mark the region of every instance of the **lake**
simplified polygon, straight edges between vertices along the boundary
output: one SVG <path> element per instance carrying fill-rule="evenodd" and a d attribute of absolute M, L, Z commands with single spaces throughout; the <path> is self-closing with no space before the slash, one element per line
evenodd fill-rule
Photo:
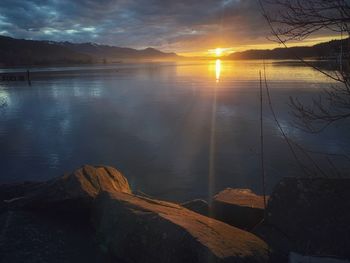
<path fill-rule="evenodd" d="M 26 82 L 0 82 L 0 149 L 1 183 L 27 180 L 44 180 L 61 175 L 85 164 L 104 164 L 116 167 L 127 177 L 133 190 L 139 190 L 155 197 L 178 201 L 207 197 L 227 187 L 249 188 L 261 194 L 260 143 L 260 123 L 259 70 L 263 69 L 262 61 L 224 61 L 214 60 L 194 62 L 121 64 L 91 66 L 31 68 L 32 85 L 28 86 Z M 349 122 L 342 122 L 319 134 L 308 134 L 295 127 L 288 103 L 291 95 L 308 103 L 333 83 L 316 71 L 296 63 L 281 63 L 277 61 L 267 61 L 266 70 L 273 105 L 283 129 L 293 141 L 304 147 L 329 176 L 343 176 L 350 170 L 346 155 L 350 155 Z M 264 127 L 267 192 L 271 192 L 275 184 L 284 176 L 305 176 L 304 170 L 294 158 L 269 111 L 266 96 L 264 96 Z M 297 150 L 301 160 L 314 171 L 318 171 L 305 153 Z M 27 69 L 4 69 L 0 72 L 24 71 Z M 323 153 L 335 154 L 328 158 Z"/>

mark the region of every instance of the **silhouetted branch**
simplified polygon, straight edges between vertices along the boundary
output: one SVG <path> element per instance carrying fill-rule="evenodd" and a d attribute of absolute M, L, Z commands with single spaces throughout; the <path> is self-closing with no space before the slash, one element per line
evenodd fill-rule
<path fill-rule="evenodd" d="M 309 1 L 301 0 L 264 0 L 265 4 L 272 8 L 271 12 L 265 12 L 265 15 L 269 17 L 270 22 L 276 25 L 276 31 L 280 37 L 283 37 L 284 41 L 296 40 L 300 40 L 304 39 L 313 33 L 325 28 L 334 32 L 349 32 L 348 30 L 350 22 L 350 8 L 347 0 L 307 0 Z"/>
<path fill-rule="evenodd" d="M 306 1 L 298 0 L 258 0 L 260 4 L 263 14 L 270 28 L 275 41 L 276 41 L 288 49 L 287 42 L 293 40 L 303 40 L 311 34 L 323 30 L 329 30 L 340 33 L 343 38 L 344 32 L 349 38 L 350 34 L 349 28 L 350 22 L 350 5 L 349 1 L 341 0 L 310 0 Z M 324 92 L 323 96 L 313 100 L 311 105 L 307 106 L 296 98 L 291 98 L 290 103 L 294 115 L 298 121 L 297 126 L 306 131 L 313 133 L 322 131 L 334 122 L 345 119 L 350 117 L 350 76 L 349 49 L 350 43 L 348 38 L 347 43 L 347 47 L 343 47 L 343 41 L 340 42 L 340 55 L 336 62 L 339 63 L 339 68 L 332 71 L 324 70 L 294 53 L 294 57 L 306 65 L 316 70 L 339 84 L 334 85 Z"/>
<path fill-rule="evenodd" d="M 279 122 L 276 114 L 273 107 L 269 89 L 266 76 L 266 72 L 265 63 L 264 64 L 264 83 L 268 100 L 269 107 L 275 122 L 281 133 L 291 152 L 294 158 L 297 163 L 301 168 L 305 174 L 306 175 L 310 176 L 312 173 L 302 162 L 294 149 L 290 140 L 284 131 L 284 130 Z"/>

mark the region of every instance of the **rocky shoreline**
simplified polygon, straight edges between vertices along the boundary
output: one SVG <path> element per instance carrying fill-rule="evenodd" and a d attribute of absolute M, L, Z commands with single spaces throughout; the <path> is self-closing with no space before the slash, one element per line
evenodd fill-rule
<path fill-rule="evenodd" d="M 38 183 L 29 182 L 25 183 L 0 185 L 0 262 L 134 262 L 151 263 L 166 262 L 172 263 L 183 262 L 246 262 L 252 263 L 275 262 L 294 262 L 292 258 L 305 259 L 305 255 L 324 256 L 346 260 L 350 258 L 350 179 L 304 178 L 285 178 L 276 187 L 269 199 L 266 211 L 264 211 L 263 198 L 246 189 L 226 189 L 214 196 L 210 206 L 203 200 L 195 200 L 179 204 L 159 200 L 133 193 L 126 178 L 113 167 L 85 165 L 75 171 L 49 181 Z M 304 257 L 296 257 L 296 252 Z"/>

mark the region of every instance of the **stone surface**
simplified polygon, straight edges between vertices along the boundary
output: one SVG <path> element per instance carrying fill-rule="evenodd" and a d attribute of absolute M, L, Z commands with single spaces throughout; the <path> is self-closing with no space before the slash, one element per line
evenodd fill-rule
<path fill-rule="evenodd" d="M 264 201 L 262 196 L 257 195 L 248 189 L 235 189 L 227 188 L 214 196 L 212 204 L 212 216 L 217 219 L 237 227 L 249 230 L 256 226 L 256 225 L 262 221 L 264 214 Z"/>
<path fill-rule="evenodd" d="M 258 236 L 266 242 L 269 246 L 271 251 L 270 256 L 270 261 L 274 263 L 285 263 L 289 262 L 289 255 L 291 250 L 292 244 L 290 240 L 285 236 L 285 234 L 280 231 L 273 226 L 269 225 L 265 222 L 261 222 L 258 226 L 254 228 L 251 232 Z"/>
<path fill-rule="evenodd" d="M 48 181 L 43 183 L 39 186 L 28 192 L 20 198 L 16 198 L 7 202 L 11 208 L 23 208 L 46 209 L 73 212 L 86 212 L 90 209 L 92 201 L 100 191 L 119 191 L 127 193 L 131 193 L 131 191 L 127 180 L 117 169 L 107 166 L 97 166 L 85 165 L 69 174 Z"/>
<path fill-rule="evenodd" d="M 103 262 L 109 262 L 107 256 L 101 253 L 99 248 L 95 241 L 95 231 L 91 225 L 91 206 L 94 198 L 102 191 L 120 192 L 131 193 L 127 179 L 114 168 L 106 166 L 94 166 L 86 165 L 73 172 L 57 178 L 41 183 L 24 183 L 0 185 L 0 192 L 1 203 L 0 210 L 0 262 Z"/>
<path fill-rule="evenodd" d="M 304 255 L 331 255 L 350 260 L 350 179 L 305 178 L 285 178 L 276 186 L 270 198 L 267 209 L 267 215 L 266 222 L 257 227 L 254 231 L 264 239 L 277 251 L 282 249 L 275 244 L 280 244 L 282 239 L 289 240 L 283 250 L 288 249 Z M 274 236 L 274 232 L 279 234 Z"/>
<path fill-rule="evenodd" d="M 170 263 L 189 262 L 193 263 L 202 262 L 268 262 L 268 247 L 266 243 L 252 234 L 218 221 L 193 212 L 179 205 L 124 193 L 118 192 L 113 193 L 103 192 L 94 201 L 94 222 L 101 246 L 112 255 L 116 261 L 140 263 L 155 262 L 165 262 Z"/>
<path fill-rule="evenodd" d="M 181 204 L 184 207 L 197 213 L 207 216 L 209 216 L 209 204 L 205 200 L 199 199 L 193 199 L 195 200 L 188 201 Z"/>
<path fill-rule="evenodd" d="M 224 202 L 230 204 L 247 207 L 251 208 L 255 208 L 264 209 L 264 203 L 263 196 L 256 195 L 256 194 L 249 189 L 236 189 L 228 188 L 224 190 L 215 195 L 214 200 L 217 201 Z"/>

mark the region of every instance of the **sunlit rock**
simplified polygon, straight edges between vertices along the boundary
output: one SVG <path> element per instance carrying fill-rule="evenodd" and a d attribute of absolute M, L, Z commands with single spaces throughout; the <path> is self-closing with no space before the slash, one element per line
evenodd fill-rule
<path fill-rule="evenodd" d="M 94 198 L 97 196 L 100 191 L 120 192 L 131 193 L 131 191 L 127 180 L 117 169 L 107 166 L 96 166 L 84 165 L 84 166 L 71 173 L 65 175 L 48 181 L 43 183 L 39 186 L 28 192 L 23 196 L 11 200 L 7 200 L 9 206 L 16 208 L 20 208 L 51 209 L 71 211 L 73 212 L 88 211 Z"/>
<path fill-rule="evenodd" d="M 252 234 L 226 224 L 191 211 L 179 205 L 120 192 L 109 193 L 104 191 L 95 199 L 94 210 L 94 222 L 101 248 L 111 255 L 116 261 L 141 263 L 154 262 L 166 262 L 170 263 L 189 262 L 193 263 L 202 262 L 268 262 L 268 247 L 266 243 Z"/>

